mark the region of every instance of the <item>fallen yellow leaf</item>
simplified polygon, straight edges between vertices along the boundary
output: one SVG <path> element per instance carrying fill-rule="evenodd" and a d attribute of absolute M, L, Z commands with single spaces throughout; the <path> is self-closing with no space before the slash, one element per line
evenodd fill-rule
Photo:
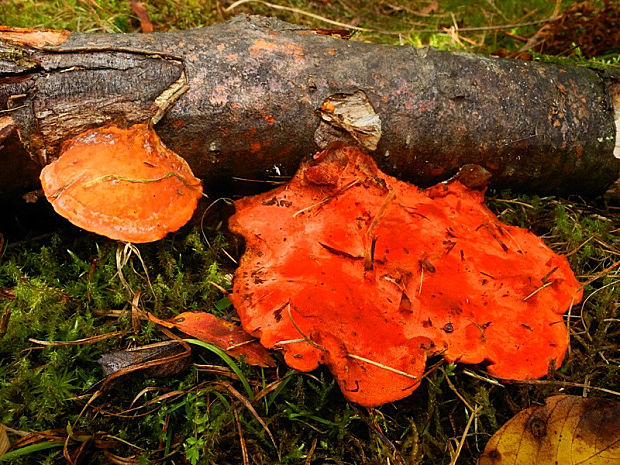
<path fill-rule="evenodd" d="M 9 450 L 10 446 L 10 442 L 7 433 L 6 428 L 4 425 L 0 424 L 0 460 L 4 454 Z"/>
<path fill-rule="evenodd" d="M 620 402 L 604 399 L 562 395 L 548 398 L 544 406 L 531 407 L 520 412 L 507 422 L 489 441 L 479 461 L 478 465 L 612 465 L 620 465 Z"/>

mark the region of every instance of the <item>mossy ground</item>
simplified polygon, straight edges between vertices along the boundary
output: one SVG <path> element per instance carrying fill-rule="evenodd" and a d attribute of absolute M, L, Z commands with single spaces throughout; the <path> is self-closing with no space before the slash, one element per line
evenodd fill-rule
<path fill-rule="evenodd" d="M 249 463 L 269 464 L 278 462 L 308 464 L 450 463 L 465 432 L 466 436 L 457 463 L 473 464 L 490 436 L 514 413 L 559 392 L 613 397 L 620 389 L 620 308 L 620 194 L 587 201 L 489 192 L 488 203 L 503 221 L 535 231 L 557 252 L 566 254 L 579 279 L 585 284 L 584 302 L 570 309 L 571 350 L 561 369 L 539 382 L 500 385 L 485 377 L 483 367 L 447 365 L 431 359 L 425 383 L 409 398 L 368 411 L 346 402 L 326 369 L 304 375 L 288 369 L 281 359 L 277 369 L 260 369 L 239 363 L 236 374 L 217 354 L 196 351 L 193 367 L 180 374 L 160 379 L 132 373 L 89 404 L 90 388 L 103 376 L 97 360 L 103 353 L 163 340 L 165 336 L 150 323 L 132 324 L 132 303 L 163 318 L 188 310 L 206 310 L 231 319 L 236 315 L 220 288 L 229 288 L 234 264 L 226 254 L 239 257 L 239 244 L 223 228 L 227 208 L 210 208 L 203 219 L 154 244 L 141 245 L 131 255 L 115 242 L 83 232 L 55 218 L 49 206 L 38 205 L 37 221 L 6 213 L 0 247 L 0 425 L 6 425 L 13 442 L 25 433 L 43 432 L 36 442 L 11 454 L 10 464 L 64 464 L 63 445 L 67 438 L 67 454 L 80 454 L 80 463 L 137 463 L 213 464 L 243 463 L 242 444 L 247 448 Z M 354 40 L 437 46 L 480 53 L 517 51 L 542 25 L 536 24 L 499 30 L 490 26 L 538 21 L 552 16 L 555 4 L 544 1 L 447 1 L 433 9 L 433 2 L 398 1 L 384 2 L 299 0 L 274 2 L 289 8 L 286 12 L 252 1 L 226 13 L 226 2 L 205 1 L 153 0 L 144 2 L 157 31 L 210 25 L 242 11 L 276 15 L 288 21 L 319 27 L 331 26 L 302 13 L 307 12 L 373 31 L 355 33 Z M 91 31 L 128 32 L 140 27 L 127 1 L 106 0 L 4 1 L 0 13 L 0 24 Z M 121 336 L 73 345 L 43 345 L 35 341 L 73 341 L 116 332 L 123 331 Z M 616 50 L 594 60 L 612 68 L 618 61 Z M 566 51 L 567 60 L 584 61 L 575 47 Z M 259 416 L 274 435 L 276 448 L 255 416 Z M 474 421 L 466 428 L 471 412 L 465 403 L 478 407 Z M 573 2 L 562 2 L 561 11 Z M 240 378 L 252 387 L 249 393 Z"/>

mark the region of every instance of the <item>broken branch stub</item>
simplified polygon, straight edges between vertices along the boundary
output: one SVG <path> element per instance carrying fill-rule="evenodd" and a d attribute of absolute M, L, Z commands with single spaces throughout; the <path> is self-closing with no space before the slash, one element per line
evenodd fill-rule
<path fill-rule="evenodd" d="M 348 135 L 362 147 L 369 151 L 376 150 L 381 137 L 381 121 L 365 93 L 360 89 L 351 94 L 337 94 L 329 96 L 322 104 L 319 111 L 322 120 L 315 133 L 314 140 L 318 147 L 323 149 L 336 140 L 341 140 Z M 331 133 L 331 137 L 327 134 Z"/>
<path fill-rule="evenodd" d="M 559 368 L 567 346 L 567 333 L 562 314 L 571 304 L 580 301 L 582 291 L 565 258 L 555 254 L 531 232 L 501 223 L 483 204 L 482 171 L 469 168 L 460 178 L 479 189 L 470 189 L 457 179 L 422 190 L 380 172 L 370 158 L 355 147 L 336 145 L 317 155 L 315 160 L 304 163 L 290 183 L 267 193 L 236 201 L 236 213 L 230 220 L 230 229 L 246 238 L 246 249 L 234 278 L 234 293 L 230 296 L 245 329 L 267 347 L 282 349 L 288 366 L 307 372 L 322 364 L 329 366 L 346 398 L 369 407 L 406 397 L 420 384 L 427 357 L 441 354 L 447 361 L 488 364 L 490 374 L 511 380 L 545 376 L 550 364 Z"/>

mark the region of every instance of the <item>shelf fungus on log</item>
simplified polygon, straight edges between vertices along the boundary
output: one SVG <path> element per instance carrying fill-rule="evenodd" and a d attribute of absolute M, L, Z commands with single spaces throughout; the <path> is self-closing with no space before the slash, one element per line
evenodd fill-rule
<path fill-rule="evenodd" d="M 138 243 L 155 241 L 180 228 L 190 219 L 202 194 L 201 181 L 194 177 L 186 161 L 165 146 L 154 131 L 145 124 L 138 124 L 126 129 L 111 125 L 86 131 L 65 143 L 59 159 L 46 166 L 41 173 L 41 182 L 46 196 L 57 212 L 79 227 L 118 240 Z"/>
<path fill-rule="evenodd" d="M 303 164 L 289 184 L 263 194 L 236 201 L 236 213 L 230 220 L 230 229 L 246 238 L 246 250 L 235 276 L 232 300 L 246 330 L 269 348 L 282 348 L 288 366 L 307 372 L 324 363 L 330 368 L 346 398 L 365 406 L 374 406 L 406 397 L 420 384 L 427 357 L 440 354 L 448 361 L 487 364 L 489 373 L 500 378 L 518 379 L 544 377 L 551 364 L 559 368 L 567 347 L 567 333 L 562 314 L 571 304 L 581 300 L 582 291 L 565 258 L 555 254 L 537 237 L 528 231 L 501 223 L 484 205 L 483 170 L 470 169 L 451 180 L 423 190 L 379 172 L 373 160 L 354 147 L 337 143 Z"/>

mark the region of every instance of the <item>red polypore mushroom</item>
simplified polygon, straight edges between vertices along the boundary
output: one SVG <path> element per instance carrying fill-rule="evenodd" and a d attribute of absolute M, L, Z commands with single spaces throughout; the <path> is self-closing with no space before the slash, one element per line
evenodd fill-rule
<path fill-rule="evenodd" d="M 307 372 L 324 363 L 331 369 L 346 397 L 364 406 L 375 406 L 407 396 L 419 385 L 428 355 L 442 354 L 446 360 L 464 363 L 486 363 L 490 374 L 503 378 L 518 379 L 541 377 L 547 373 L 550 363 L 559 368 L 567 346 L 567 332 L 562 315 L 567 308 L 581 299 L 581 289 L 564 257 L 554 254 L 537 236 L 523 229 L 502 224 L 483 203 L 483 191 L 470 189 L 457 179 L 422 190 L 381 173 L 371 159 L 354 147 L 339 146 L 328 149 L 303 166 L 286 186 L 236 202 L 236 214 L 230 219 L 230 229 L 246 238 L 246 249 L 234 279 L 234 292 L 231 297 L 246 330 L 259 338 L 265 347 L 283 349 L 288 366 Z"/>
<path fill-rule="evenodd" d="M 187 163 L 177 154 L 165 147 L 155 132 L 144 124 L 139 124 L 126 129 L 110 126 L 89 130 L 66 142 L 63 147 L 60 158 L 44 168 L 41 173 L 41 182 L 46 196 L 57 212 L 79 227 L 114 239 L 137 243 L 155 241 L 180 228 L 191 218 L 202 192 L 200 180 L 194 177 Z"/>

